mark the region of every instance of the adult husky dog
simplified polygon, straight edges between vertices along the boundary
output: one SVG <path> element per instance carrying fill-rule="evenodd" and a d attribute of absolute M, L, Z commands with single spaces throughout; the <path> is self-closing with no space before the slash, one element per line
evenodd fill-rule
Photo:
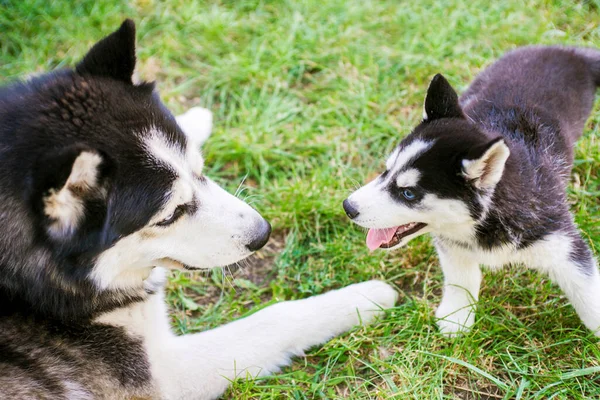
<path fill-rule="evenodd" d="M 366 282 L 307 299 L 276 304 L 230 324 L 198 334 L 177 337 L 171 333 L 163 293 L 166 269 L 192 270 L 223 266 L 243 259 L 267 243 L 271 227 L 253 208 L 226 192 L 203 175 L 199 144 L 211 131 L 211 116 L 206 110 L 195 109 L 176 119 L 166 110 L 150 83 L 132 83 L 135 61 L 135 26 L 128 20 L 118 30 L 95 45 L 74 70 L 62 70 L 0 90 L 0 397 L 4 399 L 120 399 L 124 398 L 201 399 L 218 397 L 238 375 L 264 375 L 289 362 L 289 358 L 346 330 L 362 321 L 367 322 L 396 301 L 396 291 L 380 281 Z"/>
<path fill-rule="evenodd" d="M 352 194 L 343 205 L 348 216 L 358 225 L 368 228 L 367 244 L 370 249 L 400 247 L 419 235 L 429 232 L 433 235 L 444 276 L 444 294 L 436 313 L 441 331 L 449 335 L 468 329 L 474 322 L 474 305 L 478 298 L 481 280 L 480 263 L 494 268 L 517 262 L 549 274 L 564 291 L 586 326 L 597 333 L 600 326 L 600 275 L 590 248 L 581 237 L 569 212 L 565 192 L 572 163 L 574 142 L 580 137 L 592 107 L 596 88 L 600 83 L 600 50 L 563 47 L 526 47 L 510 52 L 479 75 L 460 99 L 443 75 L 436 75 L 431 82 L 425 100 L 423 121 L 402 141 L 387 160 L 385 172 Z"/>

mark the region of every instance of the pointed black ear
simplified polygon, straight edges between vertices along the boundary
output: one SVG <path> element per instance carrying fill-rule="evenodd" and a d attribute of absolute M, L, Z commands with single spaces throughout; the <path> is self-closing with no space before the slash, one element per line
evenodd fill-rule
<path fill-rule="evenodd" d="M 128 19 L 122 23 L 120 28 L 95 44 L 83 59 L 76 67 L 76 72 L 82 75 L 90 75 L 108 77 L 128 83 L 132 83 L 132 76 L 134 71 L 136 59 L 135 52 L 135 25 L 132 20 Z"/>
<path fill-rule="evenodd" d="M 442 118 L 464 118 L 464 115 L 460 107 L 457 94 L 449 83 L 441 74 L 436 74 L 432 80 L 428 89 L 425 101 L 423 120 L 426 121 L 430 121 Z"/>

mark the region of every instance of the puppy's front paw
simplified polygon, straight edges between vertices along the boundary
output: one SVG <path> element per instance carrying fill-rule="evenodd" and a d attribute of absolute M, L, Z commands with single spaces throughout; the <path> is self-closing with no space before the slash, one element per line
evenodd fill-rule
<path fill-rule="evenodd" d="M 447 302 L 442 301 L 442 302 L 436 311 L 436 318 L 438 318 L 437 324 L 442 334 L 449 337 L 454 337 L 469 331 L 475 320 L 475 311 L 473 305 L 468 305 L 458 309 Z"/>
<path fill-rule="evenodd" d="M 212 132 L 213 120 L 212 113 L 210 110 L 200 107 L 193 107 L 183 114 L 176 117 L 176 120 L 180 127 L 189 138 L 199 145 L 203 144 L 208 138 Z"/>

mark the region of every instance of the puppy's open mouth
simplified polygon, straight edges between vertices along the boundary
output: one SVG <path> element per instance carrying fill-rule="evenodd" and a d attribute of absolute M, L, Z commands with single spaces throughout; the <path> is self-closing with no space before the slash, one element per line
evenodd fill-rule
<path fill-rule="evenodd" d="M 411 222 L 411 223 L 390 228 L 380 229 L 369 229 L 366 241 L 367 246 L 370 250 L 374 250 L 378 248 L 390 248 L 399 244 L 402 239 L 419 231 L 428 225 L 424 223 Z"/>

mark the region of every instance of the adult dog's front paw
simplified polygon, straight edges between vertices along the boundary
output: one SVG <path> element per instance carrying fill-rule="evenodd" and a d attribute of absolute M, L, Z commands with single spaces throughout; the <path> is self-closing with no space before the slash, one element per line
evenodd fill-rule
<path fill-rule="evenodd" d="M 289 337 L 289 344 L 292 348 L 286 348 L 286 352 L 290 354 L 302 354 L 304 350 L 328 340 L 351 329 L 355 326 L 372 322 L 378 316 L 383 314 L 384 310 L 393 306 L 398 298 L 397 292 L 389 285 L 380 281 L 373 280 L 352 285 L 320 295 L 301 300 L 279 303 L 268 308 L 262 313 L 271 321 L 289 321 L 283 325 L 285 332 L 277 335 L 283 337 Z"/>
<path fill-rule="evenodd" d="M 475 319 L 475 307 L 471 304 L 463 305 L 461 306 L 446 299 L 444 299 L 436 311 L 437 324 L 442 334 L 449 337 L 457 336 L 462 333 L 468 332 L 473 324 Z"/>
<path fill-rule="evenodd" d="M 342 294 L 346 297 L 348 306 L 350 311 L 355 313 L 358 318 L 356 322 L 366 324 L 370 323 L 378 316 L 382 314 L 385 309 L 393 307 L 398 299 L 398 294 L 394 288 L 385 282 L 374 280 L 370 281 L 354 284 L 340 290 L 340 294 Z"/>
<path fill-rule="evenodd" d="M 393 306 L 397 300 L 398 296 L 397 292 L 390 285 L 381 281 L 374 280 L 351 285 L 316 297 L 313 299 L 319 302 L 319 306 L 323 313 L 322 316 L 332 330 L 332 334 L 336 335 L 350 329 L 355 325 L 371 323 L 376 317 L 382 314 L 384 310 Z"/>

